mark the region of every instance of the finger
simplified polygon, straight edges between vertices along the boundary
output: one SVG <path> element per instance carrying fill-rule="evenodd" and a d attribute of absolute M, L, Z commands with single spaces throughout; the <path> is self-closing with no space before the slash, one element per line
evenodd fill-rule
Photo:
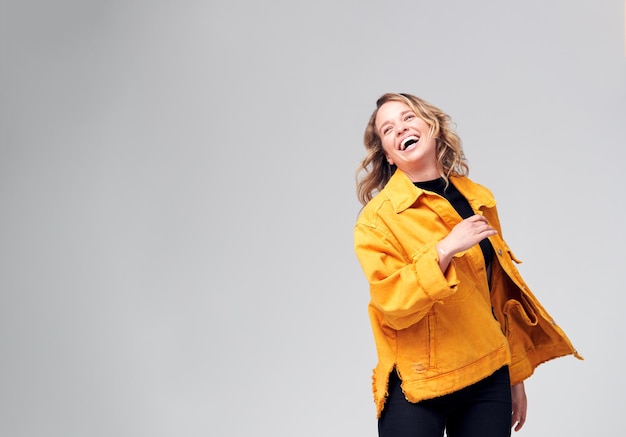
<path fill-rule="evenodd" d="M 482 216 L 478 215 L 475 215 L 476 218 L 472 221 L 472 225 L 475 227 L 481 228 L 487 226 L 485 227 L 491 228 L 491 226 L 488 221 L 487 219 Z"/>
<path fill-rule="evenodd" d="M 520 418 L 516 427 L 515 430 L 518 431 L 524 426 L 526 419 L 525 413 L 520 416 Z"/>
<path fill-rule="evenodd" d="M 475 227 L 478 234 L 486 233 L 491 234 L 495 233 L 495 229 L 487 223 L 481 223 Z"/>
<path fill-rule="evenodd" d="M 486 218 L 481 216 L 481 220 L 477 223 L 483 224 L 481 225 L 487 226 L 490 230 L 494 229 L 487 219 Z"/>
<path fill-rule="evenodd" d="M 526 419 L 525 414 L 521 413 L 514 413 L 513 417 L 512 418 L 512 426 L 514 426 L 514 430 L 517 432 L 518 431 L 522 428 L 525 423 Z"/>

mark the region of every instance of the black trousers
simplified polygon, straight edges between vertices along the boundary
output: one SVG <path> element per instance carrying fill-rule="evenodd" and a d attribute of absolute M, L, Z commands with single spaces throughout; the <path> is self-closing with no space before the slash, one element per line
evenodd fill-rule
<path fill-rule="evenodd" d="M 400 387 L 400 380 L 395 370 L 391 372 L 389 386 L 389 395 L 378 424 L 379 437 L 442 437 L 445 430 L 447 437 L 511 437 L 511 419 L 512 409 L 510 381 L 508 367 L 506 366 L 477 383 L 445 396 L 413 403 L 407 401 Z"/>

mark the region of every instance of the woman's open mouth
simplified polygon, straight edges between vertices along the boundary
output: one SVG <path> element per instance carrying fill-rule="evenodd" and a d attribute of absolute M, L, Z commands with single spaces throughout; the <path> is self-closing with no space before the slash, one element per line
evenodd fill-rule
<path fill-rule="evenodd" d="M 409 146 L 418 142 L 420 138 L 416 136 L 410 136 L 406 138 L 401 142 L 401 149 L 402 151 L 406 150 Z"/>

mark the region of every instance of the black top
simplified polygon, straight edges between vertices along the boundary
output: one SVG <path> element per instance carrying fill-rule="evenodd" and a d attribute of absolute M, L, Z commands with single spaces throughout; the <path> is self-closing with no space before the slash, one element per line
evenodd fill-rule
<path fill-rule="evenodd" d="M 447 199 L 461 217 L 465 219 L 475 214 L 466 198 L 462 195 L 452 183 L 448 184 L 447 189 L 445 179 L 441 178 L 435 180 L 420 182 L 414 182 L 414 185 L 424 190 L 433 192 Z M 492 247 L 488 239 L 484 238 L 479 244 L 484 256 L 486 268 L 489 268 L 492 260 Z"/>

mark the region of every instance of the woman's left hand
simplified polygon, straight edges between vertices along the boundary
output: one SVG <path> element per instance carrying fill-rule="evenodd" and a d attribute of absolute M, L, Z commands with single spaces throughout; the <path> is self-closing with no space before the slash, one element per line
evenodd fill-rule
<path fill-rule="evenodd" d="M 512 404 L 512 421 L 511 425 L 517 433 L 523 426 L 526 420 L 527 406 L 527 399 L 523 382 L 511 386 Z"/>

